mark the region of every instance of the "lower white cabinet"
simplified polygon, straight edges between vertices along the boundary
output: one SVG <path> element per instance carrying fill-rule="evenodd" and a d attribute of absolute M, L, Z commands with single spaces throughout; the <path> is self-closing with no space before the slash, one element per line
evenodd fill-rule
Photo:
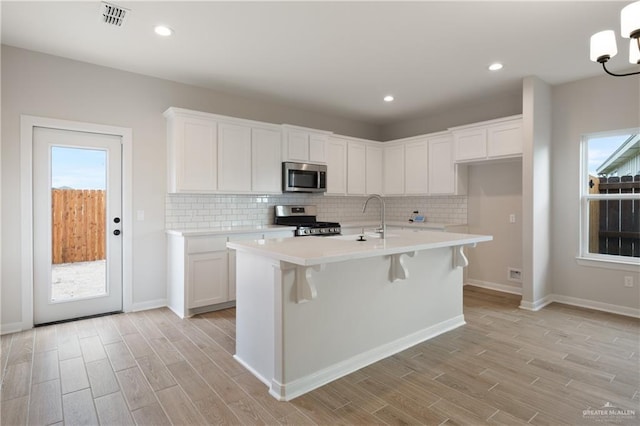
<path fill-rule="evenodd" d="M 272 231 L 274 232 L 219 235 L 207 235 L 187 236 L 170 233 L 168 237 L 168 267 L 167 306 L 181 318 L 188 317 L 197 313 L 226 308 L 235 305 L 235 251 L 227 249 L 226 245 L 227 241 L 252 240 L 293 237 L 293 231 Z"/>

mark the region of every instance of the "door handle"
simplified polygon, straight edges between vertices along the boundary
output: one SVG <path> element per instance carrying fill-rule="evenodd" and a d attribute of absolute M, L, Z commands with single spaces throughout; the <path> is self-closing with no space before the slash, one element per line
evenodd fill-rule
<path fill-rule="evenodd" d="M 121 231 L 117 229 L 113 231 L 113 234 L 117 236 L 121 234 Z"/>

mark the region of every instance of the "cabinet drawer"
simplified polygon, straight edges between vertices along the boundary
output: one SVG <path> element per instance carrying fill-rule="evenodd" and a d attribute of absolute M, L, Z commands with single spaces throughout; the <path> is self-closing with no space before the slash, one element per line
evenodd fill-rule
<path fill-rule="evenodd" d="M 219 251 L 226 251 L 226 247 L 227 237 L 219 237 L 204 236 L 200 237 L 189 237 L 187 240 L 187 254 Z"/>

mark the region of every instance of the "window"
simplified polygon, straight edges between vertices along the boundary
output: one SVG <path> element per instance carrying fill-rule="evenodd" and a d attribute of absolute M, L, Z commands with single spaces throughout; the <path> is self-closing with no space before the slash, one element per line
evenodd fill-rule
<path fill-rule="evenodd" d="M 581 258 L 640 265 L 640 128 L 630 131 L 584 136 L 582 143 L 581 216 Z"/>

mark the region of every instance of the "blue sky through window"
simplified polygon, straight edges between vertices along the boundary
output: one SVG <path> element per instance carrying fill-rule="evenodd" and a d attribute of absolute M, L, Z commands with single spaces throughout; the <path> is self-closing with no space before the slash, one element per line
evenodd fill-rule
<path fill-rule="evenodd" d="M 52 149 L 52 162 L 51 166 L 52 174 L 52 188 L 93 189 L 102 190 L 106 189 L 106 151 L 97 149 L 75 148 L 53 146 Z"/>
<path fill-rule="evenodd" d="M 597 176 L 597 168 L 602 165 L 607 158 L 630 137 L 629 133 L 624 135 L 618 135 L 603 137 L 589 138 L 588 145 L 588 166 L 589 174 L 593 176 Z"/>

